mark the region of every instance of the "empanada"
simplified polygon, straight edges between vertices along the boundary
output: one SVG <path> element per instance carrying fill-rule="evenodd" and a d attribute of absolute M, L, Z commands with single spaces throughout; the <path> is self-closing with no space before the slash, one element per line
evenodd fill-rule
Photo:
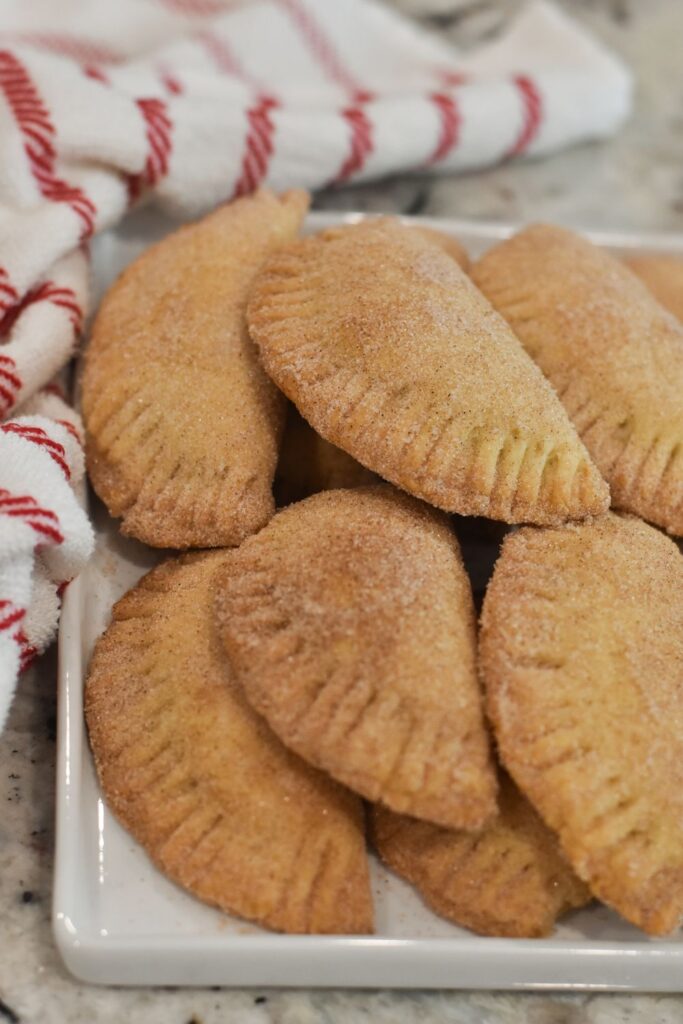
<path fill-rule="evenodd" d="M 264 374 L 246 329 L 245 306 L 253 276 L 268 255 L 295 236 L 308 204 L 305 192 L 289 192 L 280 198 L 264 191 L 221 207 L 200 222 L 178 230 L 134 260 L 108 292 L 100 308 L 87 352 L 83 386 L 83 409 L 87 431 L 87 460 L 91 483 L 113 516 L 122 516 L 121 531 L 154 546 L 182 548 L 234 545 L 266 523 L 275 509 L 271 490 L 284 414 L 284 400 Z"/>
<path fill-rule="evenodd" d="M 674 542 L 641 520 L 611 513 L 593 522 L 541 531 L 525 528 L 507 537 L 484 602 L 480 663 L 487 692 L 487 703 L 504 765 L 550 827 L 558 833 L 563 850 L 576 871 L 598 897 L 647 932 L 660 935 L 675 928 L 683 912 L 683 559 Z"/>
<path fill-rule="evenodd" d="M 494 815 L 496 783 L 483 718 L 475 662 L 475 625 L 471 593 L 456 541 L 444 516 L 385 485 L 374 487 L 323 492 L 279 513 L 267 527 L 227 558 L 217 580 L 217 606 L 223 639 L 234 669 L 249 701 L 291 749 L 369 799 L 411 815 L 462 828 L 479 829 Z"/>
<path fill-rule="evenodd" d="M 324 490 L 365 485 L 375 482 L 377 477 L 345 452 L 321 438 L 304 420 L 293 405 L 289 402 L 281 450 L 275 474 L 274 493 L 278 506 L 284 506 Z"/>
<path fill-rule="evenodd" d="M 249 330 L 259 346 L 265 368 L 318 433 L 391 482 L 445 510 L 518 522 L 555 523 L 606 510 L 609 493 L 551 388 L 505 324 L 450 256 L 415 231 L 387 218 L 329 230 L 290 245 L 270 259 L 256 280 L 248 308 Z"/>
<path fill-rule="evenodd" d="M 437 914 L 483 935 L 518 937 L 536 937 L 550 934 L 557 918 L 567 911 L 588 903 L 592 896 L 561 855 L 556 838 L 509 779 L 503 775 L 500 780 L 498 817 L 479 834 L 447 829 L 394 813 L 375 805 L 372 812 L 372 833 L 377 851 L 390 868 L 417 888 L 424 900 Z"/>
<path fill-rule="evenodd" d="M 641 279 L 659 303 L 671 312 L 679 321 L 683 321 L 683 256 L 653 255 L 627 257 L 624 261 L 631 271 Z"/>
<path fill-rule="evenodd" d="M 112 623 L 98 643 L 91 662 L 86 692 L 86 714 L 92 748 L 105 798 L 119 819 L 167 875 L 204 901 L 272 928 L 292 932 L 371 932 L 372 914 L 362 806 L 358 799 L 287 751 L 247 704 L 234 679 L 214 626 L 213 585 L 216 571 L 225 561 L 225 551 L 170 560 L 150 573 L 114 606 Z"/>
<path fill-rule="evenodd" d="M 609 483 L 614 506 L 634 512 L 677 535 L 683 534 L 683 326 L 659 305 L 643 284 L 615 258 L 577 235 L 557 227 L 539 225 L 528 228 L 489 251 L 472 269 L 473 279 L 509 323 L 557 391 L 588 450 Z"/>

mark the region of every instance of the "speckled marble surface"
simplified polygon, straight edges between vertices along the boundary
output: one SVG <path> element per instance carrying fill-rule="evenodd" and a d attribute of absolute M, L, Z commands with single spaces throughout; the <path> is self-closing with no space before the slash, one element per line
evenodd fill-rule
<path fill-rule="evenodd" d="M 5 732 L 0 743 L 0 1024 L 92 1024 L 126 1021 L 130 1024 L 269 1024 L 433 1024 L 683 1024 L 683 997 L 374 992 L 179 990 L 118 990 L 82 986 L 69 979 L 53 946 L 50 929 L 55 741 L 55 658 L 52 652 L 23 679 Z M 476 175 L 435 179 L 407 178 L 322 194 L 316 202 L 319 207 L 407 212 L 500 220 L 544 218 L 574 226 L 683 232 L 683 76 L 680 71 L 683 30 L 682 0 L 564 0 L 564 5 L 630 62 L 637 76 L 636 104 L 633 118 L 618 137 L 607 143 L 586 145 L 542 161 L 509 165 Z M 397 6 L 460 45 L 470 45 L 492 32 L 518 5 L 515 0 L 395 0 Z"/>

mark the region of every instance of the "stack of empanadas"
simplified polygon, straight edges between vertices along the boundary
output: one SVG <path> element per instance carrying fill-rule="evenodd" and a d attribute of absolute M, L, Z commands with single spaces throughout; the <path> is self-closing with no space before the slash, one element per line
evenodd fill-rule
<path fill-rule="evenodd" d="M 170 557 L 120 600 L 91 660 L 85 710 L 99 779 L 111 808 L 166 874 L 205 901 L 269 927 L 292 932 L 369 932 L 373 926 L 363 801 L 369 801 L 368 840 L 388 866 L 414 885 L 435 912 L 485 935 L 548 935 L 558 916 L 598 898 L 653 935 L 674 929 L 683 913 L 683 562 L 671 535 L 683 534 L 683 327 L 624 265 L 570 232 L 550 227 L 527 228 L 471 266 L 462 247 L 445 235 L 382 217 L 296 239 L 307 206 L 305 194 L 257 192 L 174 234 L 130 266 L 104 299 L 86 356 L 83 391 L 91 482 L 125 533 L 155 547 L 218 549 Z M 472 516 L 521 526 L 506 538 L 484 598 L 479 638 L 470 578 L 461 557 L 496 534 Z"/>

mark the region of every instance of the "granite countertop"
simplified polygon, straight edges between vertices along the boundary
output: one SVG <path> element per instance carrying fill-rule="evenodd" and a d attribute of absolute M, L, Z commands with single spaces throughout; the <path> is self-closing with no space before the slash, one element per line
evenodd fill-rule
<path fill-rule="evenodd" d="M 125 1020 L 131 1024 L 210 1024 L 233 1021 L 243 1024 L 413 1024 L 619 1024 L 641 1021 L 651 1024 L 683 1024 L 683 997 L 671 997 L 423 992 L 253 991 L 165 989 L 116 990 L 78 985 L 66 973 L 52 944 L 50 922 L 55 744 L 55 655 L 52 651 L 22 679 L 5 733 L 0 738 L 0 783 L 4 790 L 0 823 L 0 1024 L 95 1024 Z M 564 5 L 633 66 L 638 84 L 634 115 L 618 137 L 604 144 L 587 144 L 542 161 L 518 163 L 463 177 L 412 177 L 325 193 L 317 198 L 318 207 L 401 212 L 495 220 L 545 219 L 580 227 L 683 232 L 683 77 L 680 72 L 683 2 L 671 0 L 564 0 Z M 518 6 L 515 0 L 393 0 L 403 11 L 460 45 L 468 45 L 496 31 L 500 21 Z"/>

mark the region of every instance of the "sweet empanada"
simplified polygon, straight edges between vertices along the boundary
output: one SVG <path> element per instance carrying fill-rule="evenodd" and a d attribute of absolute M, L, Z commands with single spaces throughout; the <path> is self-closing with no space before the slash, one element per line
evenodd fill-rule
<path fill-rule="evenodd" d="M 176 231 L 132 263 L 108 292 L 100 308 L 87 352 L 83 388 L 83 409 L 87 432 L 87 460 L 91 483 L 113 516 L 122 516 L 121 531 L 154 546 L 182 548 L 234 545 L 266 523 L 275 509 L 271 490 L 284 414 L 284 400 L 264 374 L 245 326 L 246 297 L 254 275 L 268 255 L 295 236 L 308 204 L 304 192 L 290 192 L 279 198 L 264 191 L 219 208 L 204 220 Z"/>
<path fill-rule="evenodd" d="M 683 321 L 683 256 L 678 257 L 665 255 L 645 255 L 629 257 L 624 260 L 629 269 L 641 279 L 659 303 L 671 312 L 678 320 Z"/>
<path fill-rule="evenodd" d="M 675 929 L 683 912 L 683 561 L 674 541 L 639 519 L 609 514 L 590 523 L 545 530 L 522 529 L 506 539 L 484 602 L 480 662 L 501 759 L 515 780 L 554 832 L 574 869 L 598 897 L 652 935 Z"/>
<path fill-rule="evenodd" d="M 489 251 L 473 268 L 472 275 L 476 283 L 507 320 L 557 391 L 588 450 L 609 483 L 614 506 L 635 513 L 677 535 L 683 534 L 683 326 L 659 305 L 644 285 L 618 260 L 577 235 L 557 227 L 539 225 L 528 228 Z"/>
<path fill-rule="evenodd" d="M 287 417 L 281 449 L 275 475 L 274 492 L 278 506 L 284 506 L 324 490 L 355 487 L 372 483 L 378 478 L 344 451 L 332 445 L 319 436 L 298 413 L 295 406 L 290 403 L 287 410 Z"/>
<path fill-rule="evenodd" d="M 483 718 L 475 662 L 475 625 L 471 593 L 456 541 L 444 516 L 385 485 L 320 493 L 279 513 L 266 528 L 230 555 L 217 577 L 217 607 L 223 640 L 234 669 L 249 701 L 291 749 L 369 799 L 406 813 L 451 826 L 480 829 L 495 813 L 495 777 Z"/>
<path fill-rule="evenodd" d="M 470 260 L 466 250 L 456 238 L 440 230 L 420 225 L 412 227 L 412 230 L 416 231 L 425 239 L 440 247 L 456 261 L 463 271 L 468 272 L 470 265 Z"/>
<path fill-rule="evenodd" d="M 91 663 L 86 691 L 86 713 L 92 747 L 105 798 L 120 820 L 167 875 L 204 901 L 272 928 L 292 932 L 367 932 L 372 930 L 372 910 L 361 801 L 287 751 L 248 705 L 235 682 L 216 631 L 213 610 L 213 587 L 216 570 L 225 563 L 225 551 L 170 560 L 150 573 L 114 606 L 112 623 L 97 644 Z"/>
<path fill-rule="evenodd" d="M 503 775 L 500 780 L 498 817 L 479 834 L 447 829 L 394 813 L 375 805 L 372 812 L 372 834 L 379 855 L 396 873 L 416 886 L 424 900 L 437 914 L 483 935 L 518 937 L 536 937 L 550 934 L 557 918 L 567 911 L 588 903 L 592 896 L 561 855 L 556 838 L 509 779 Z"/>
<path fill-rule="evenodd" d="M 555 523 L 606 510 L 609 493 L 552 390 L 509 329 L 450 256 L 415 231 L 387 218 L 331 229 L 288 246 L 271 259 L 257 278 L 248 308 L 249 328 L 260 349 L 265 368 L 318 433 L 391 482 L 445 510 L 518 522 Z"/>

